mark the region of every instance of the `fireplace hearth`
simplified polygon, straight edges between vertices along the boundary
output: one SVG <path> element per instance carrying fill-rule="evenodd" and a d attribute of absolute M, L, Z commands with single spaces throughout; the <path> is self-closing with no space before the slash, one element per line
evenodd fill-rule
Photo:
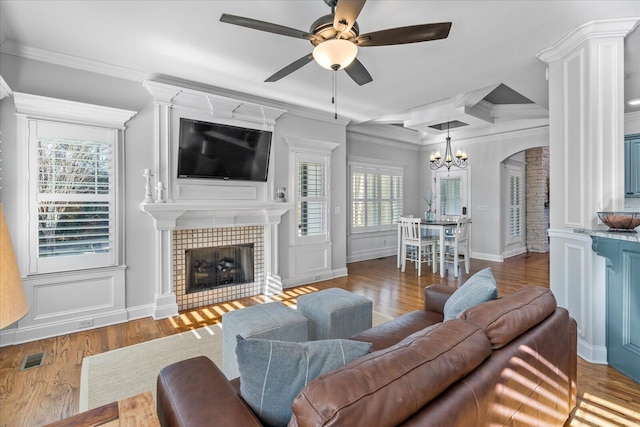
<path fill-rule="evenodd" d="M 254 243 L 225 246 L 189 249 L 185 251 L 186 293 L 200 292 L 222 287 L 254 282 Z"/>

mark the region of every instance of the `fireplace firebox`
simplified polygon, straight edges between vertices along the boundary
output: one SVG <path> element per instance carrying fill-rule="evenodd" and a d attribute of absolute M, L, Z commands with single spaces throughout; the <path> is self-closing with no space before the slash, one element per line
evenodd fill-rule
<path fill-rule="evenodd" d="M 254 282 L 254 243 L 225 246 L 189 249 L 185 251 L 186 293 L 191 293 L 210 290 L 216 288 Z"/>

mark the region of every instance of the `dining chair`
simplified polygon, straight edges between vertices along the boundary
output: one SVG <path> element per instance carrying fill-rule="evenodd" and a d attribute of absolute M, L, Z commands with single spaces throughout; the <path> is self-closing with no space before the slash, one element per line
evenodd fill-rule
<path fill-rule="evenodd" d="M 459 269 L 459 265 L 462 255 L 464 258 L 465 272 L 469 275 L 470 267 L 470 228 L 471 220 L 468 218 L 459 218 L 456 222 L 456 226 L 451 236 L 445 236 L 444 247 L 444 253 L 439 255 L 444 258 L 445 263 L 454 263 L 454 276 L 458 278 Z"/>
<path fill-rule="evenodd" d="M 401 271 L 405 273 L 406 262 L 409 261 L 415 262 L 418 272 L 418 276 L 421 276 L 422 264 L 426 262 L 427 264 L 432 266 L 433 272 L 436 273 L 436 240 L 422 237 L 420 224 L 421 218 L 405 217 L 400 218 L 402 244 L 401 245 Z"/>

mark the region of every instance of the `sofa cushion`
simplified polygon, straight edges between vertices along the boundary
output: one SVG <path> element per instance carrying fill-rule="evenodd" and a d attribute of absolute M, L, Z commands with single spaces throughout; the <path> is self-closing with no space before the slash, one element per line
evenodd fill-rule
<path fill-rule="evenodd" d="M 291 417 L 291 405 L 294 399 L 306 384 L 321 374 L 344 366 L 349 362 L 368 353 L 371 347 L 370 343 L 337 339 L 305 342 L 301 343 L 256 339 L 245 339 L 238 335 L 236 351 L 240 374 L 240 394 L 265 425 L 274 426 L 286 425 Z"/>
<path fill-rule="evenodd" d="M 444 320 L 450 320 L 455 318 L 469 307 L 491 300 L 495 300 L 498 295 L 497 290 L 497 286 L 490 267 L 478 272 L 472 276 L 458 289 L 449 297 L 444 306 Z"/>
<path fill-rule="evenodd" d="M 526 285 L 520 289 L 499 299 L 472 307 L 461 314 L 460 319 L 467 321 L 482 328 L 488 336 L 494 350 L 504 347 L 515 338 L 532 328 L 553 313 L 557 305 L 556 300 L 550 289 L 533 285 Z"/>
<path fill-rule="evenodd" d="M 451 385 L 479 366 L 491 353 L 490 343 L 482 330 L 466 322 L 455 319 L 449 322 L 440 323 L 415 333 L 391 347 L 368 354 L 335 371 L 320 376 L 306 386 L 295 399 L 293 405 L 293 416 L 289 426 L 309 425 L 318 426 L 351 426 L 362 425 L 395 426 L 409 417 Z"/>
<path fill-rule="evenodd" d="M 415 310 L 415 311 L 401 315 L 382 324 L 351 336 L 350 339 L 372 343 L 371 351 L 377 351 L 391 346 L 401 341 L 409 335 L 415 332 L 421 331 L 425 328 L 432 325 L 443 321 L 442 314 L 423 310 Z"/>

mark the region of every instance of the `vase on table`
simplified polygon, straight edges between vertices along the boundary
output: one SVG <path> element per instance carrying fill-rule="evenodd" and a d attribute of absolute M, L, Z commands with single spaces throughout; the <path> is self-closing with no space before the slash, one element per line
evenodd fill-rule
<path fill-rule="evenodd" d="M 435 220 L 435 212 L 430 211 L 426 211 L 425 214 L 425 220 L 428 222 L 434 222 Z"/>

